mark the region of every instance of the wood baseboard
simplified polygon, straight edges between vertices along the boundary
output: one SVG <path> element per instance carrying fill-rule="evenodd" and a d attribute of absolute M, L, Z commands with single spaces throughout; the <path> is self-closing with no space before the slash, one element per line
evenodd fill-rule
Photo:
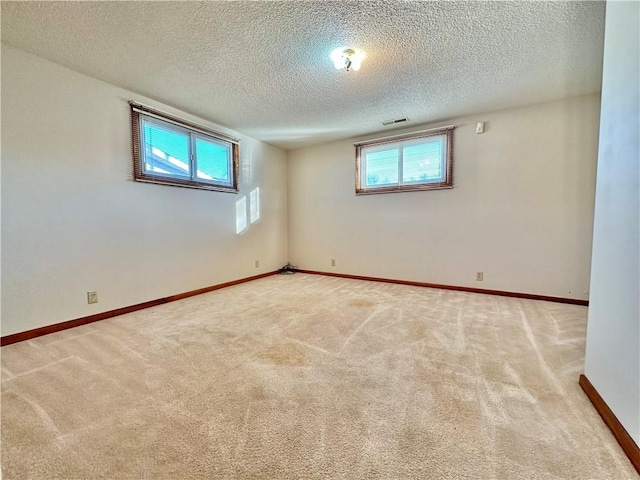
<path fill-rule="evenodd" d="M 579 384 L 604 422 L 608 427 L 638 473 L 640 474 L 640 449 L 611 410 L 595 388 L 583 373 L 579 378 Z"/>
<path fill-rule="evenodd" d="M 494 295 L 520 298 L 547 301 L 585 306 L 589 306 L 589 301 L 585 300 L 559 297 L 495 290 L 468 287 L 448 285 L 411 281 L 383 278 L 364 276 L 336 273 L 300 269 L 299 272 L 304 273 L 337 277 L 361 280 L 382 282 L 407 285 L 442 289 Z"/>
<path fill-rule="evenodd" d="M 75 327 L 144 309 L 201 294 L 273 275 L 278 273 L 278 271 L 273 271 L 220 284 L 199 289 L 163 298 L 104 312 L 26 331 L 4 336 L 0 338 L 0 346 L 4 346 Z"/>
<path fill-rule="evenodd" d="M 276 274 L 278 270 L 257 275 L 195 290 L 167 297 L 88 316 L 13 334 L 0 337 L 0 346 L 8 345 L 67 329 L 144 309 L 208 292 Z M 304 273 L 362 280 L 373 281 L 443 289 L 531 299 L 573 304 L 588 306 L 589 302 L 584 300 L 511 292 L 447 285 L 373 277 L 316 271 L 302 269 L 298 272 Z"/>

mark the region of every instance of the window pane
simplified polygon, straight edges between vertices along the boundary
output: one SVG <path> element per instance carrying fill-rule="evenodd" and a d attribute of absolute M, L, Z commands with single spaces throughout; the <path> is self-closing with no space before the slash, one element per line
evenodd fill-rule
<path fill-rule="evenodd" d="M 229 162 L 231 153 L 231 147 L 202 139 L 197 137 L 196 142 L 196 154 L 197 176 L 200 179 L 220 181 L 228 183 L 230 182 Z"/>
<path fill-rule="evenodd" d="M 388 150 L 378 151 L 365 154 L 366 168 L 366 186 L 378 186 L 398 183 L 398 164 L 399 150 L 396 148 Z"/>
<path fill-rule="evenodd" d="M 136 181 L 226 192 L 238 192 L 235 174 L 238 169 L 238 144 L 225 136 L 160 112 L 137 104 L 131 103 L 133 125 L 132 140 L 137 147 L 133 153 L 133 173 Z"/>
<path fill-rule="evenodd" d="M 443 179 L 442 163 L 443 149 L 443 141 L 439 140 L 426 143 L 405 147 L 403 153 L 403 182 L 417 182 L 440 181 Z"/>
<path fill-rule="evenodd" d="M 453 188 L 453 165 L 449 163 L 452 159 L 450 150 L 453 137 L 453 126 L 388 137 L 355 144 L 356 148 L 356 195 Z"/>
<path fill-rule="evenodd" d="M 144 122 L 145 161 L 144 168 L 145 172 L 157 173 L 167 175 L 190 176 L 189 155 L 189 139 L 188 135 L 168 129 L 163 128 L 153 123 Z"/>

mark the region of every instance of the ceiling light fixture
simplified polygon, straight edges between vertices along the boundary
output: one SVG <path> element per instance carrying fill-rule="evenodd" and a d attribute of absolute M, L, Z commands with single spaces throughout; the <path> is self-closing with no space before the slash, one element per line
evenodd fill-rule
<path fill-rule="evenodd" d="M 351 69 L 358 71 L 360 68 L 362 60 L 364 57 L 364 51 L 348 48 L 338 48 L 332 52 L 331 57 L 332 60 L 336 69 L 346 69 L 347 72 Z"/>

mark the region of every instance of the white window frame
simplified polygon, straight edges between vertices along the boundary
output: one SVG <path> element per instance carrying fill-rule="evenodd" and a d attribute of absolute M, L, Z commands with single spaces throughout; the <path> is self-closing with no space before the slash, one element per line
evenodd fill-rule
<path fill-rule="evenodd" d="M 356 143 L 356 185 L 355 190 L 357 195 L 387 193 L 422 190 L 445 189 L 453 188 L 453 131 L 455 127 L 450 126 L 408 134 L 398 135 Z M 437 138 L 443 142 L 444 152 L 440 159 L 442 176 L 436 179 L 404 181 L 403 177 L 404 157 L 404 148 L 432 142 Z M 367 169 L 366 154 L 398 148 L 398 182 L 371 186 L 367 185 Z"/>

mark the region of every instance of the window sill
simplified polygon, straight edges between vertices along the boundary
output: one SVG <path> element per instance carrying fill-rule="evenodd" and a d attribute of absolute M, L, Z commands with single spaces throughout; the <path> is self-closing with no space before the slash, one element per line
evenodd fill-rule
<path fill-rule="evenodd" d="M 137 182 L 149 183 L 153 184 L 173 186 L 196 189 L 212 191 L 216 191 L 236 194 L 240 192 L 238 189 L 232 186 L 216 185 L 203 182 L 186 181 L 182 181 L 178 179 L 166 179 L 162 178 L 141 176 L 133 179 Z"/>
<path fill-rule="evenodd" d="M 453 189 L 453 185 L 446 183 L 438 183 L 436 184 L 404 185 L 402 186 L 378 187 L 374 188 L 356 188 L 356 195 L 362 195 L 381 194 L 392 193 L 407 192 L 431 190 Z"/>

